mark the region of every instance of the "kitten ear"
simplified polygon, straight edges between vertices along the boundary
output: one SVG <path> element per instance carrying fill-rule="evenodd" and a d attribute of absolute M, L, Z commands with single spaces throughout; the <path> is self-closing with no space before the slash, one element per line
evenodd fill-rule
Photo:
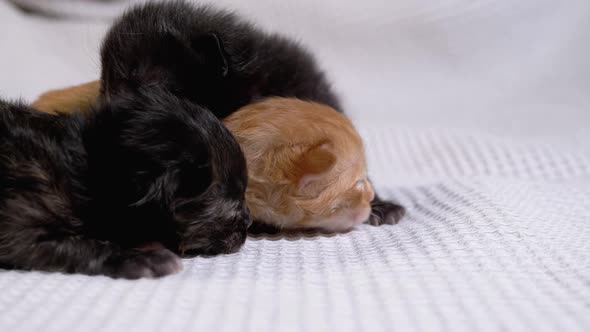
<path fill-rule="evenodd" d="M 309 150 L 302 154 L 301 158 L 298 162 L 299 175 L 298 184 L 298 189 L 303 189 L 310 184 L 322 178 L 322 176 L 332 169 L 336 163 L 337 158 L 328 148 L 328 144 L 323 144 Z"/>
<path fill-rule="evenodd" d="M 229 69 L 228 62 L 226 58 L 226 54 L 221 41 L 215 33 L 208 33 L 196 37 L 191 40 L 191 47 L 193 51 L 202 56 L 203 61 L 207 68 L 211 68 L 224 78 L 228 74 Z"/>

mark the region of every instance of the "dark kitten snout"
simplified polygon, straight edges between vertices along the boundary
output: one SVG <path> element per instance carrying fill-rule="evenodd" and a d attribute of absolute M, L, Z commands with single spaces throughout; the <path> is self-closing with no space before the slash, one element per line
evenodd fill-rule
<path fill-rule="evenodd" d="M 179 248 L 179 254 L 184 257 L 193 257 L 199 255 L 210 255 L 234 253 L 244 244 L 247 236 L 247 230 L 252 221 L 249 212 L 246 208 L 240 207 L 243 205 L 241 201 L 227 201 L 222 200 L 208 209 L 196 208 L 192 211 L 199 211 L 199 214 L 192 217 L 190 222 L 182 222 L 187 226 L 182 233 L 186 235 L 181 240 Z"/>

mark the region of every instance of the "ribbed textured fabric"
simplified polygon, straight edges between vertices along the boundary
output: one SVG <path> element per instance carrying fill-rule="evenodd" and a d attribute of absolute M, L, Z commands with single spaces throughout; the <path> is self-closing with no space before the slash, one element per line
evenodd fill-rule
<path fill-rule="evenodd" d="M 261 236 L 250 238 L 239 254 L 185 260 L 183 273 L 159 280 L 123 281 L 106 278 L 14 271 L 0 273 L 0 331 L 382 331 L 588 331 L 590 327 L 590 154 L 588 145 L 563 145 L 445 131 L 370 127 L 359 128 L 365 137 L 373 178 L 385 196 L 395 198 L 408 208 L 408 215 L 399 225 L 377 227 L 363 226 L 346 234 L 276 237 Z M 402 186 L 392 186 L 396 179 L 405 180 Z"/>

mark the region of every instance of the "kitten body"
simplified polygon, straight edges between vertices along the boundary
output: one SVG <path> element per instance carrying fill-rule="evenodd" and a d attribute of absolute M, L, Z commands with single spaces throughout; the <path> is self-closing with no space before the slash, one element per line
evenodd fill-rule
<path fill-rule="evenodd" d="M 105 275 L 117 278 L 157 277 L 179 271 L 182 267 L 177 255 L 215 254 L 235 251 L 244 242 L 249 219 L 243 200 L 246 182 L 245 165 L 234 139 L 213 115 L 199 107 L 160 90 L 140 91 L 139 95 L 120 95 L 91 112 L 52 115 L 40 112 L 23 104 L 0 101 L 0 266 L 5 268 Z M 163 243 L 167 248 L 133 249 L 139 244 L 152 241 Z"/>

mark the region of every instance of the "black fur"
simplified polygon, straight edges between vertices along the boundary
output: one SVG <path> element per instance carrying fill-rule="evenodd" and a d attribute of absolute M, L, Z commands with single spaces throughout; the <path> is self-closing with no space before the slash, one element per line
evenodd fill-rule
<path fill-rule="evenodd" d="M 39 112 L 23 104 L 0 101 L 0 266 L 7 268 L 105 275 L 124 278 L 157 277 L 178 271 L 181 266 L 177 254 L 186 256 L 235 252 L 245 240 L 249 219 L 244 203 L 244 193 L 247 179 L 244 160 L 239 146 L 218 119 L 205 109 L 157 88 L 137 89 L 134 94 L 119 94 L 93 111 L 82 114 L 52 115 Z M 168 249 L 137 250 L 137 246 L 150 241 L 162 242 Z"/>
<path fill-rule="evenodd" d="M 311 54 L 298 44 L 280 35 L 265 33 L 232 13 L 205 6 L 195 6 L 182 1 L 167 1 L 150 3 L 136 7 L 124 14 L 113 26 L 105 38 L 101 52 L 103 89 L 107 92 L 120 90 L 121 85 L 135 87 L 144 85 L 146 79 L 163 83 L 172 90 L 208 108 L 222 119 L 239 108 L 262 97 L 271 96 L 295 97 L 318 101 L 340 110 L 340 106 L 325 77 L 316 64 Z"/>
<path fill-rule="evenodd" d="M 105 38 L 102 49 L 102 90 L 107 101 L 111 92 L 123 89 L 132 90 L 147 84 L 157 83 L 208 108 L 219 117 L 223 118 L 241 107 L 264 97 L 273 96 L 295 97 L 327 104 L 342 112 L 339 101 L 311 54 L 298 44 L 282 36 L 262 31 L 232 13 L 205 6 L 195 6 L 182 1 L 169 1 L 136 6 L 117 20 Z M 374 225 L 395 223 L 404 215 L 404 209 L 399 204 L 381 200 L 377 195 L 372 203 L 373 212 L 368 223 Z"/>

